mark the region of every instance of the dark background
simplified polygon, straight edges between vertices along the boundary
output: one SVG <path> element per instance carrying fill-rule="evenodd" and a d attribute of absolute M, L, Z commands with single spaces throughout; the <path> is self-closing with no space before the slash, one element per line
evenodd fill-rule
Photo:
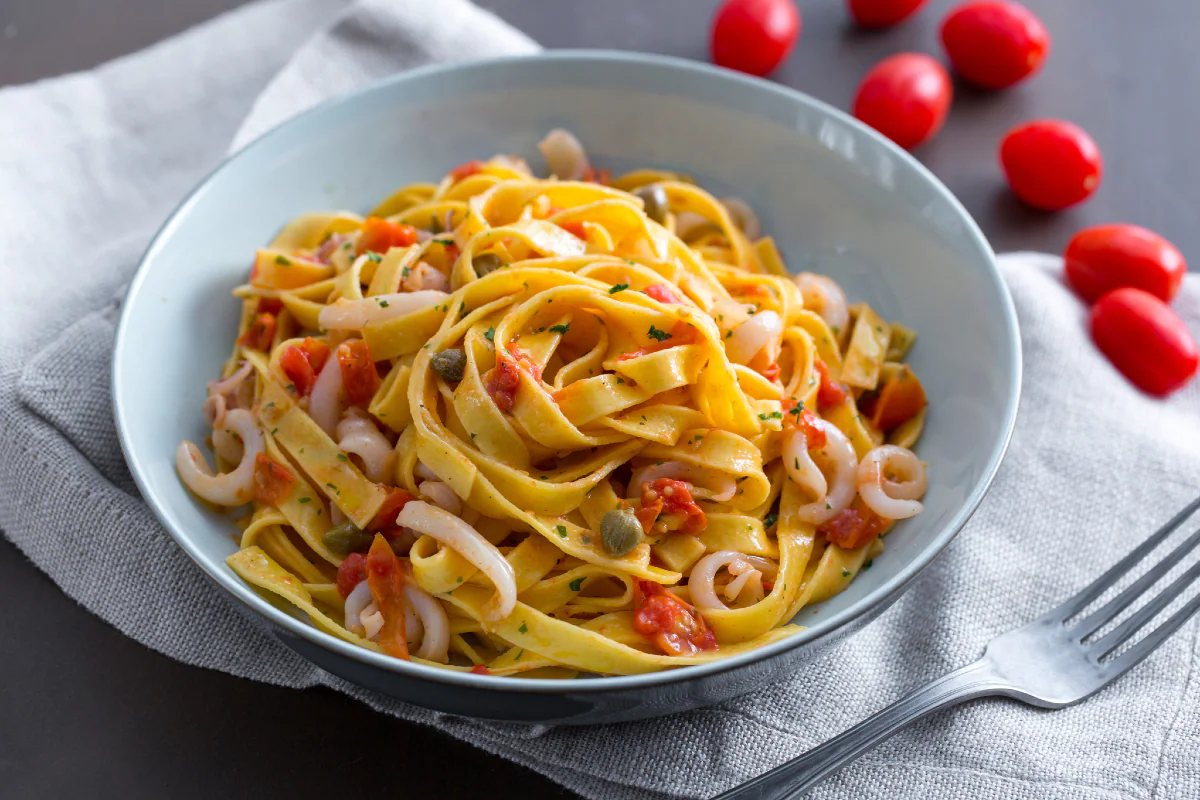
<path fill-rule="evenodd" d="M 0 599 L 5 610 L 0 633 L 0 790 L 3 797 L 306 797 L 364 791 L 420 797 L 480 796 L 518 787 L 527 800 L 571 795 L 540 776 L 431 730 L 385 717 L 327 689 L 294 692 L 178 664 L 121 635 L 68 599 L 6 540 L 0 538 Z M 1053 50 L 1044 71 L 1029 83 L 1000 94 L 981 93 L 959 85 L 946 129 L 916 153 L 969 208 L 997 250 L 1031 249 L 1059 251 L 1076 228 L 1101 222 L 1126 221 L 1153 227 L 1191 256 L 1199 250 L 1200 162 L 1193 156 L 1198 123 L 1200 1 L 1192 0 L 1025 0 L 1041 17 L 1053 35 Z M 5 0 L 0 5 L 0 87 L 88 68 L 147 45 L 241 4 L 239 0 Z M 712 0 L 476 0 L 549 47 L 609 47 L 705 59 Z M 855 30 L 840 0 L 799 0 L 804 25 L 797 50 L 772 78 L 845 109 L 862 74 L 881 57 L 907 49 L 939 53 L 936 24 L 951 0 L 934 0 L 909 23 L 879 33 Z M 1084 206 L 1051 216 L 1022 208 L 1005 190 L 996 160 L 998 140 L 1014 123 L 1046 115 L 1068 119 L 1089 130 L 1105 154 L 1105 173 L 1099 192 Z M 453 765 L 453 769 L 419 769 L 421 764 Z"/>

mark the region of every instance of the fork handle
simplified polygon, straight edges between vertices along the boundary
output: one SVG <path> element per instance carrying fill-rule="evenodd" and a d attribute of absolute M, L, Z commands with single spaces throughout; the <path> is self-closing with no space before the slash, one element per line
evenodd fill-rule
<path fill-rule="evenodd" d="M 933 712 L 971 699 L 1000 693 L 1005 684 L 985 658 L 932 681 L 839 735 L 770 771 L 718 796 L 715 800 L 747 799 L 766 800 L 779 800 L 798 796 L 863 753 L 879 744 L 907 725 Z"/>

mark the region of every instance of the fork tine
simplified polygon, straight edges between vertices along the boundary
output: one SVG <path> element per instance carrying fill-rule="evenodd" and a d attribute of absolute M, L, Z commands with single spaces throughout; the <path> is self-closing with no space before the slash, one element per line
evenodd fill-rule
<path fill-rule="evenodd" d="M 1101 658 L 1113 651 L 1167 606 L 1200 575 L 1200 561 L 1191 567 L 1152 600 L 1107 634 L 1087 647 Z"/>
<path fill-rule="evenodd" d="M 1145 574 L 1102 607 L 1077 623 L 1076 627 L 1081 640 L 1098 630 L 1138 598 L 1148 588 L 1156 582 L 1174 565 L 1181 562 L 1200 542 L 1200 528 L 1184 542 L 1163 558 L 1157 567 L 1151 569 Z"/>
<path fill-rule="evenodd" d="M 1200 595 L 1197 595 L 1145 638 L 1124 653 L 1108 662 L 1101 665 L 1104 670 L 1106 683 L 1118 677 L 1140 662 L 1193 616 L 1200 608 Z"/>
<path fill-rule="evenodd" d="M 1120 578 L 1126 575 L 1160 543 L 1177 528 L 1200 507 L 1200 497 L 1197 497 L 1162 527 L 1120 561 L 1082 590 L 1052 610 L 1047 616 L 1065 619 L 1072 617 L 1102 594 Z"/>

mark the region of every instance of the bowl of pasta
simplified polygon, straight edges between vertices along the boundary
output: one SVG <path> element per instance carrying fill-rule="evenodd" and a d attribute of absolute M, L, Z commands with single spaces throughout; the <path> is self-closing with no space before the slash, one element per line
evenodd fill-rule
<path fill-rule="evenodd" d="M 846 115 L 794 91 L 696 63 L 624 53 L 558 52 L 531 57 L 414 70 L 326 104 L 287 122 L 227 160 L 180 205 L 148 248 L 122 310 L 113 369 L 114 410 L 125 454 L 142 493 L 183 550 L 248 613 L 268 618 L 283 641 L 323 668 L 376 691 L 454 714 L 533 722 L 597 723 L 680 711 L 764 686 L 881 613 L 957 533 L 983 497 L 1008 444 L 1020 389 L 1020 348 L 1013 308 L 985 239 L 951 194 L 912 158 Z"/>

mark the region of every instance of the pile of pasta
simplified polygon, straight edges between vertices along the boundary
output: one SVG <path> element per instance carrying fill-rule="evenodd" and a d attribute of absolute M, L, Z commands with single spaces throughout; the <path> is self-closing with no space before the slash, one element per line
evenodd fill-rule
<path fill-rule="evenodd" d="M 183 483 L 203 501 L 239 510 L 240 547 L 227 563 L 246 582 L 302 611 L 317 628 L 363 648 L 450 669 L 538 677 L 631 674 L 701 663 L 761 647 L 801 630 L 789 622 L 801 608 L 840 593 L 883 550 L 882 538 L 894 521 L 921 512 L 926 467 L 911 451 L 926 418 L 924 389 L 904 361 L 915 337 L 911 329 L 884 320 L 865 304 L 850 305 L 834 281 L 812 273 L 792 277 L 750 208 L 737 198 L 715 199 L 684 175 L 645 169 L 614 178 L 594 167 L 573 135 L 553 130 L 540 145 L 553 175 L 536 178 L 523 160 L 506 155 L 460 165 L 439 182 L 405 185 L 365 217 L 344 211 L 296 217 L 256 256 L 248 283 L 233 290 L 244 308 L 234 351 L 203 403 L 216 470 L 196 444 L 182 442 L 175 461 Z"/>

